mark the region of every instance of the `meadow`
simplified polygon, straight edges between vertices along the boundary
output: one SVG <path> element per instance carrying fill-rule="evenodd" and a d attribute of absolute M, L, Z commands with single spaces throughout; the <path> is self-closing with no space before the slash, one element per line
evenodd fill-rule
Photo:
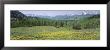
<path fill-rule="evenodd" d="M 70 29 L 63 27 L 58 28 L 51 26 L 35 26 L 31 27 L 21 27 L 11 28 L 11 40 L 99 40 L 100 38 L 99 28 L 93 29 L 88 29 L 78 30 Z"/>

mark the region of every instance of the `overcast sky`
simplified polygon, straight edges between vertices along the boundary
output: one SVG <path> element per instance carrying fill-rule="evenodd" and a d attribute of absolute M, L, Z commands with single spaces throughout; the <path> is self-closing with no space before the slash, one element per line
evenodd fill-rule
<path fill-rule="evenodd" d="M 19 11 L 26 15 L 42 15 L 46 16 L 44 15 L 53 17 L 55 16 L 58 15 L 64 15 L 68 14 L 73 15 L 79 15 L 83 13 L 86 14 L 100 14 L 100 11 L 98 10 L 21 10 Z"/>

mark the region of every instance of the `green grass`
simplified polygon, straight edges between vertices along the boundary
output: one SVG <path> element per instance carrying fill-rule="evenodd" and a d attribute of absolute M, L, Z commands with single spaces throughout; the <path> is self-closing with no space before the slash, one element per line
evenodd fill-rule
<path fill-rule="evenodd" d="M 58 28 L 51 26 L 34 26 L 32 27 L 23 27 L 11 28 L 11 40 L 99 40 L 100 38 L 100 32 L 99 28 L 95 29 L 89 29 L 77 30 L 69 29 L 62 27 Z"/>

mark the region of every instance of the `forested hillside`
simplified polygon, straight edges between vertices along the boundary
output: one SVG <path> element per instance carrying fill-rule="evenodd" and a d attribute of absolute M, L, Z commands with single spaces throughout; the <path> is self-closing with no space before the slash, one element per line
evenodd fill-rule
<path fill-rule="evenodd" d="M 91 28 L 95 28 L 99 27 L 100 23 L 100 15 L 99 14 L 97 15 L 92 16 L 84 18 L 82 18 L 79 20 L 54 20 L 46 18 L 34 17 L 28 16 L 28 17 L 22 13 L 18 11 L 12 11 L 11 13 L 11 17 L 12 21 L 10 21 L 14 23 L 11 24 L 11 27 L 22 27 L 26 26 L 24 27 L 31 26 L 49 26 L 62 27 L 70 27 L 74 29 L 80 29 L 83 28 L 81 29 Z"/>

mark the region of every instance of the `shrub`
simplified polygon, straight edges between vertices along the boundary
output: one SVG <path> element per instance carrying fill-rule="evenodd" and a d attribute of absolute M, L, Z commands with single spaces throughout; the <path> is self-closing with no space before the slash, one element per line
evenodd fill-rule
<path fill-rule="evenodd" d="M 72 28 L 78 30 L 82 29 L 81 28 L 81 25 L 77 23 L 75 24 L 74 24 Z"/>

